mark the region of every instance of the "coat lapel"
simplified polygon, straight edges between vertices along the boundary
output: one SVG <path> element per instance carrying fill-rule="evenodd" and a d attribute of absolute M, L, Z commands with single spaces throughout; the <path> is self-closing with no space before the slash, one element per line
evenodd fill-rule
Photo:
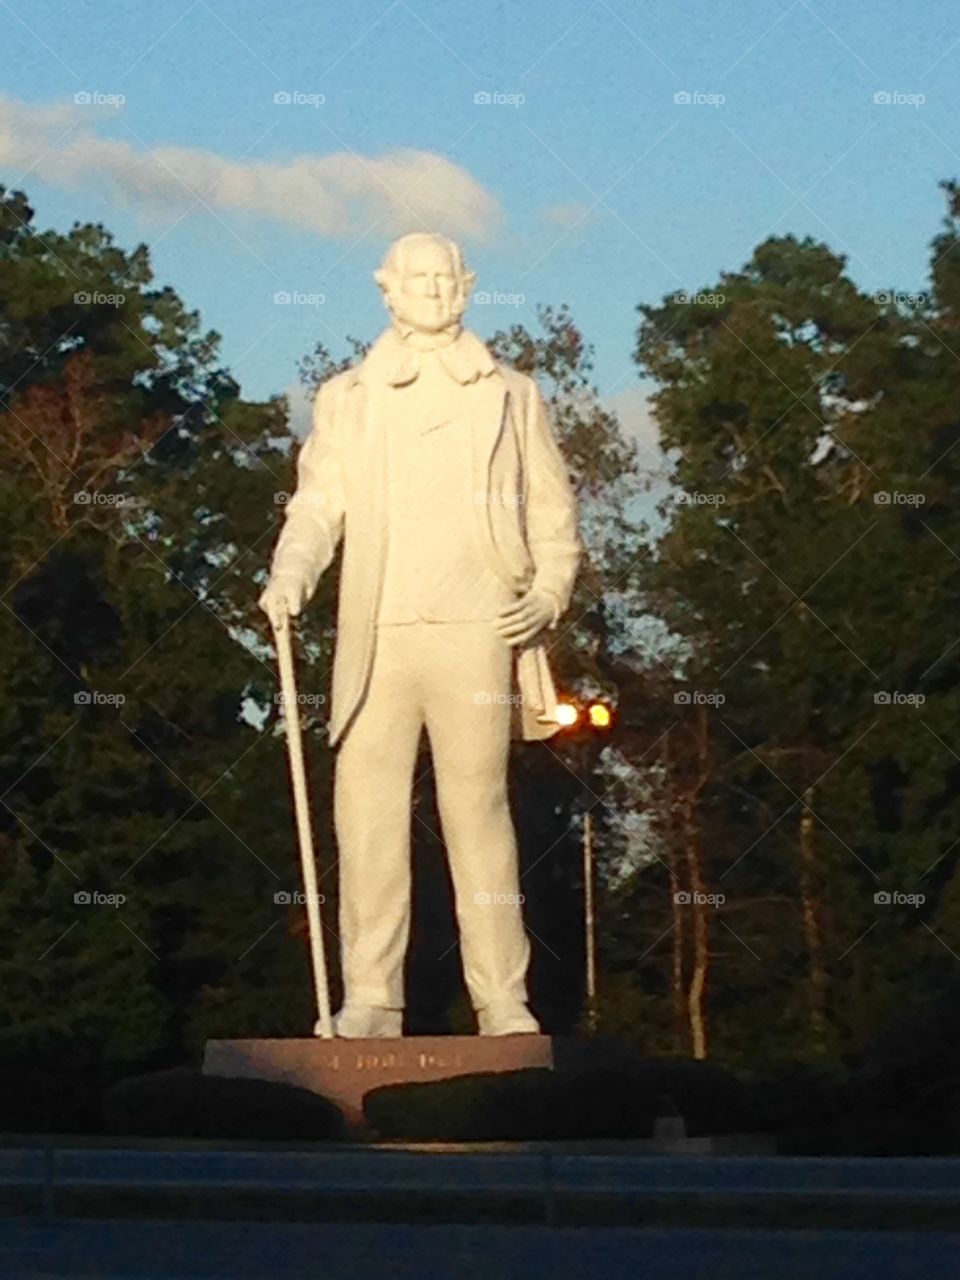
<path fill-rule="evenodd" d="M 495 517 L 502 519 L 503 513 L 493 510 L 491 472 L 495 455 L 505 427 L 507 389 L 505 381 L 499 374 L 493 374 L 469 385 L 470 400 L 467 417 L 470 439 L 472 484 L 471 489 L 479 545 L 490 568 L 501 578 L 515 586 L 513 578 L 502 561 L 494 528 Z"/>

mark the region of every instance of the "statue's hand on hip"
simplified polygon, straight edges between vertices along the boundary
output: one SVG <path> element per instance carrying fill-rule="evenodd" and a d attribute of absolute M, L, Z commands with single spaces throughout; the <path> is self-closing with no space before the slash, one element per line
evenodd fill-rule
<path fill-rule="evenodd" d="M 275 631 L 286 624 L 290 616 L 298 616 L 310 596 L 306 582 L 295 575 L 283 575 L 272 577 L 259 598 L 259 606 L 267 615 Z"/>
<path fill-rule="evenodd" d="M 556 619 L 557 609 L 557 600 L 550 592 L 532 588 L 513 604 L 500 611 L 494 625 L 496 630 L 509 645 L 518 646 L 534 638 L 545 627 Z"/>

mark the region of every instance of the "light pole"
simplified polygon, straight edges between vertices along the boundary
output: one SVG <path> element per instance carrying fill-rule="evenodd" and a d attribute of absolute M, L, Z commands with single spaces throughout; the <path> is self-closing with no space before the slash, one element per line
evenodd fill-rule
<path fill-rule="evenodd" d="M 582 844 L 583 856 L 586 977 L 586 987 L 588 1027 L 591 1034 L 595 1033 L 597 1020 L 596 997 L 596 940 L 593 883 L 593 814 L 588 810 L 584 815 Z"/>
<path fill-rule="evenodd" d="M 597 1027 L 597 957 L 594 891 L 594 833 L 592 812 L 588 810 L 583 813 L 582 844 L 584 899 L 585 974 L 585 987 L 588 1029 L 592 1035 Z M 583 724 L 591 737 L 607 733 L 612 729 L 613 717 L 611 707 L 604 702 L 592 701 L 584 707 L 571 700 L 564 700 L 558 704 L 558 717 L 562 728 L 570 734 Z"/>

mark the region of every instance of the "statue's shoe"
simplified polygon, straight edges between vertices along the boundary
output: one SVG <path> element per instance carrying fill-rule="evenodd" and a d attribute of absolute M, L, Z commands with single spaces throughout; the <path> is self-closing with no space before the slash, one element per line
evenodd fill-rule
<path fill-rule="evenodd" d="M 542 1028 L 523 1002 L 491 1003 L 483 1009 L 477 1009 L 478 1031 L 481 1036 L 501 1036 L 521 1034 L 539 1034 Z"/>
<path fill-rule="evenodd" d="M 402 1033 L 403 1010 L 354 1004 L 344 1006 L 334 1019 L 335 1034 L 340 1037 L 355 1039 L 401 1037 Z"/>

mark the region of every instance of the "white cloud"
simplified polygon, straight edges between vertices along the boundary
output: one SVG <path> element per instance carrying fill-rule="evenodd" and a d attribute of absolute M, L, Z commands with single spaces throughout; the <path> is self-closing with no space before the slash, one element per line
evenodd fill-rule
<path fill-rule="evenodd" d="M 218 212 L 242 210 L 337 240 L 353 236 L 380 217 L 384 233 L 398 234 L 425 226 L 455 236 L 487 240 L 502 222 L 501 204 L 463 168 L 427 150 L 400 149 L 372 158 L 348 152 L 301 156 L 285 162 L 236 162 L 213 152 L 174 146 L 141 149 L 132 142 L 104 137 L 96 132 L 106 119 L 116 117 L 116 108 L 71 104 L 32 105 L 0 96 L 0 164 L 24 170 L 24 181 L 10 174 L 8 185 L 19 186 L 32 174 L 57 186 L 73 188 L 88 184 L 107 188 L 119 204 L 138 206 L 145 214 L 188 209 L 198 196 Z"/>

